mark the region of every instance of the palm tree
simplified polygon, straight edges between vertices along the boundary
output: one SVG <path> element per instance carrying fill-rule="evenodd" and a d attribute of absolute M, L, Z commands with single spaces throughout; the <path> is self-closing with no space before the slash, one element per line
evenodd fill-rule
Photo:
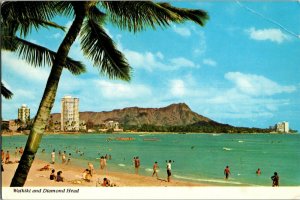
<path fill-rule="evenodd" d="M 93 61 L 93 65 L 99 69 L 101 73 L 106 75 L 112 79 L 120 79 L 126 81 L 130 81 L 131 69 L 122 53 L 116 49 L 115 44 L 105 31 L 103 27 L 106 18 L 121 29 L 127 29 L 134 32 L 143 30 L 148 27 L 155 28 L 156 25 L 163 27 L 169 26 L 171 22 L 181 23 L 187 20 L 191 20 L 202 26 L 208 17 L 206 12 L 201 10 L 182 9 L 173 7 L 167 3 L 141 2 L 125 2 L 85 1 L 75 1 L 71 2 L 56 2 L 55 9 L 68 16 L 73 16 L 74 20 L 53 58 L 51 70 L 40 105 L 33 123 L 33 127 L 28 138 L 24 152 L 10 186 L 23 186 L 25 182 L 30 168 L 33 161 L 43 134 L 44 132 L 46 123 L 48 119 L 55 100 L 56 93 L 63 68 L 66 64 L 69 51 L 76 38 L 80 36 L 82 50 L 85 56 Z M 50 11 L 49 10 L 38 10 L 46 16 L 48 15 L 44 14 Z M 31 61 L 34 57 L 25 56 L 25 58 Z M 107 13 L 102 13 L 103 9 Z"/>
<path fill-rule="evenodd" d="M 21 38 L 16 36 L 18 32 L 21 36 L 26 37 L 29 33 L 33 26 L 36 30 L 41 27 L 51 27 L 58 28 L 64 30 L 64 27 L 61 26 L 48 20 L 57 15 L 58 11 L 55 6 L 57 4 L 53 2 L 31 2 L 30 5 L 26 2 L 4 2 L 1 7 L 1 50 L 11 51 L 15 52 L 19 54 L 20 58 L 25 59 L 27 62 L 36 67 L 40 67 L 46 64 L 51 66 L 55 57 L 56 53 L 46 48 L 36 44 L 32 43 Z M 75 61 L 68 57 L 64 67 L 68 69 L 72 74 L 77 75 L 81 73 L 85 72 L 85 66 L 81 62 Z M 8 99 L 12 98 L 13 93 L 5 87 L 1 81 L 1 95 Z M 49 10 L 49 12 L 43 12 L 43 10 Z"/>

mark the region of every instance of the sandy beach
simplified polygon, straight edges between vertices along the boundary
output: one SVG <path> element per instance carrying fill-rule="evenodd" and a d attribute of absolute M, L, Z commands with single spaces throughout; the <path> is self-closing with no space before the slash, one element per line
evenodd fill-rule
<path fill-rule="evenodd" d="M 174 180 L 174 179 L 170 182 L 166 182 L 166 177 L 165 171 L 161 170 L 161 173 L 159 174 L 162 178 L 150 177 L 139 175 L 127 173 L 116 172 L 108 171 L 105 175 L 105 171 L 99 169 L 95 169 L 95 173 L 92 178 L 91 182 L 87 182 L 82 179 L 82 173 L 85 169 L 80 167 L 69 165 L 64 165 L 59 163 L 55 164 L 51 164 L 50 167 L 55 169 L 55 171 L 62 171 L 62 175 L 66 181 L 62 182 L 57 182 L 49 179 L 50 174 L 52 170 L 46 171 L 39 171 L 39 169 L 50 163 L 45 161 L 35 159 L 35 160 L 31 168 L 24 187 L 73 187 L 95 187 L 100 185 L 104 177 L 108 178 L 112 184 L 116 184 L 117 187 L 136 186 L 153 186 L 157 187 L 180 186 L 204 186 L 203 184 Z M 2 173 L 2 187 L 9 187 L 11 181 L 17 167 L 18 163 L 11 164 L 3 164 L 4 170 Z M 100 184 L 97 184 L 99 180 Z"/>

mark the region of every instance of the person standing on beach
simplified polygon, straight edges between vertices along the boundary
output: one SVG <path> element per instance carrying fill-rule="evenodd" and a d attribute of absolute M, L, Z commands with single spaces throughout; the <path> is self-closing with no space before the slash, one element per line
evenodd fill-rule
<path fill-rule="evenodd" d="M 5 160 L 5 154 L 3 150 L 1 148 L 2 160 L 2 164 Z"/>
<path fill-rule="evenodd" d="M 171 177 L 171 162 L 173 161 L 169 160 L 169 162 L 167 164 L 167 177 L 168 175 L 167 181 L 170 182 L 171 180 L 170 181 Z"/>
<path fill-rule="evenodd" d="M 52 165 L 53 164 L 55 163 L 55 150 L 53 150 L 51 154 Z"/>
<path fill-rule="evenodd" d="M 69 153 L 68 158 L 66 165 L 68 165 L 71 161 L 71 153 Z"/>
<path fill-rule="evenodd" d="M 100 169 L 104 169 L 104 156 L 101 156 L 100 159 Z"/>
<path fill-rule="evenodd" d="M 107 174 L 107 161 L 106 157 L 103 157 L 103 168 L 105 171 L 106 176 Z"/>
<path fill-rule="evenodd" d="M 10 159 L 10 156 L 9 151 L 7 151 L 6 156 L 6 158 L 5 163 L 9 163 Z"/>
<path fill-rule="evenodd" d="M 18 153 L 19 151 L 17 146 L 15 149 L 15 156 L 14 154 L 15 158 L 15 162 L 19 161 L 18 160 Z"/>
<path fill-rule="evenodd" d="M 153 166 L 153 172 L 152 177 L 156 174 L 157 179 L 158 177 L 157 169 L 159 168 L 157 161 L 156 161 Z"/>
<path fill-rule="evenodd" d="M 58 159 L 61 159 L 62 154 L 60 149 L 58 152 Z"/>
<path fill-rule="evenodd" d="M 274 172 L 274 174 L 271 178 L 273 182 L 272 183 L 273 188 L 274 187 L 278 187 L 279 185 L 279 177 L 277 172 Z"/>
<path fill-rule="evenodd" d="M 66 161 L 66 152 L 65 150 L 62 154 L 62 163 L 63 165 Z"/>
<path fill-rule="evenodd" d="M 135 162 L 135 173 L 138 174 L 140 165 L 140 162 L 139 157 L 136 157 Z"/>
<path fill-rule="evenodd" d="M 95 174 L 94 173 L 94 167 L 92 163 L 88 162 L 88 165 L 91 175 Z"/>
<path fill-rule="evenodd" d="M 22 147 L 20 147 L 19 152 L 19 154 L 20 158 L 21 158 L 24 151 Z"/>
<path fill-rule="evenodd" d="M 231 174 L 229 167 L 230 166 L 226 166 L 226 168 L 224 170 L 225 179 L 228 179 L 229 175 L 230 174 Z"/>

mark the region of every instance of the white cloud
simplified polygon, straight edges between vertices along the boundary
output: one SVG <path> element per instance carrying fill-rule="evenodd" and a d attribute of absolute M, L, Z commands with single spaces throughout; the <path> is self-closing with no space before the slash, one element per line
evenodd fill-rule
<path fill-rule="evenodd" d="M 253 27 L 252 27 L 248 29 L 247 28 L 246 33 L 248 33 L 251 39 L 263 41 L 268 40 L 273 42 L 282 43 L 282 42 L 290 39 L 290 37 L 282 32 L 280 29 L 257 29 L 257 30 Z"/>
<path fill-rule="evenodd" d="M 181 68 L 192 67 L 200 67 L 194 63 L 194 62 L 183 57 L 178 57 L 169 59 L 168 61 L 164 60 L 164 55 L 160 52 L 153 53 L 151 52 L 146 52 L 142 53 L 135 51 L 127 49 L 123 49 L 122 51 L 125 55 L 125 56 L 128 60 L 129 64 L 135 68 L 138 68 L 145 69 L 151 72 L 155 69 L 164 70 L 166 71 L 171 70 L 177 70 Z"/>
<path fill-rule="evenodd" d="M 173 25 L 173 28 L 174 32 L 182 36 L 187 37 L 191 36 L 191 30 L 189 28 L 185 27 L 179 27 L 175 25 Z"/>
<path fill-rule="evenodd" d="M 120 98 L 129 99 L 133 99 L 148 96 L 152 95 L 151 94 L 151 89 L 144 85 L 139 84 L 113 83 L 109 81 L 101 80 L 97 81 L 95 81 L 95 82 L 103 96 L 104 97 L 109 99 Z"/>
<path fill-rule="evenodd" d="M 33 66 L 32 66 L 23 60 L 18 58 L 15 54 L 6 51 L 2 51 L 2 58 L 3 66 L 3 70 L 7 71 L 11 71 L 21 77 L 28 80 L 33 81 L 45 82 L 47 79 L 49 75 L 50 70 L 45 68 L 37 68 Z"/>
<path fill-rule="evenodd" d="M 196 65 L 191 61 L 187 59 L 182 57 L 177 57 L 179 58 L 174 58 L 170 60 L 172 65 L 176 67 L 176 68 L 179 67 L 195 67 Z"/>
<path fill-rule="evenodd" d="M 143 68 L 149 70 L 147 71 L 151 71 L 155 68 L 159 68 L 164 69 L 167 67 L 160 61 L 164 57 L 162 53 L 159 53 L 161 52 L 155 54 L 150 52 L 141 53 L 139 52 L 126 49 L 122 51 L 123 52 L 131 65 L 136 68 Z"/>
<path fill-rule="evenodd" d="M 157 52 L 156 55 L 158 58 L 162 60 L 163 58 L 164 60 L 164 56 L 161 52 Z"/>
<path fill-rule="evenodd" d="M 290 93 L 295 91 L 297 87 L 293 86 L 282 86 L 273 81 L 268 79 L 263 76 L 261 76 L 253 74 L 245 74 L 238 72 L 230 72 L 225 74 L 225 78 L 231 81 L 235 84 L 236 89 L 240 91 L 242 93 L 247 94 L 253 96 L 259 96 L 263 95 L 270 96 L 275 94 L 284 93 Z"/>
<path fill-rule="evenodd" d="M 217 62 L 212 59 L 206 58 L 208 59 L 204 59 L 203 62 L 203 64 L 211 66 L 216 66 L 217 64 Z"/>
<path fill-rule="evenodd" d="M 177 70 L 184 67 L 200 67 L 197 65 L 192 61 L 183 57 L 178 57 L 167 59 L 165 59 L 165 57 L 163 53 L 159 51 L 157 52 L 148 52 L 150 51 L 140 52 L 129 49 L 124 48 L 122 45 L 121 41 L 122 35 L 117 35 L 116 39 L 118 48 L 125 56 L 129 63 L 132 67 L 141 69 L 145 69 L 150 72 L 151 72 L 155 69 L 167 71 Z"/>
<path fill-rule="evenodd" d="M 170 83 L 170 91 L 173 96 L 177 96 L 182 97 L 184 94 L 185 96 L 186 91 L 184 90 L 186 90 L 185 85 L 183 80 L 177 79 L 175 80 L 171 80 Z"/>
<path fill-rule="evenodd" d="M 289 93 L 294 92 L 297 88 L 294 86 L 283 86 L 260 75 L 249 74 L 245 74 L 238 72 L 229 72 L 224 75 L 225 81 L 224 83 L 208 84 L 204 82 L 201 82 L 201 79 L 195 79 L 192 74 L 184 75 L 180 77 L 190 77 L 187 79 L 174 79 L 169 81 L 169 92 L 163 98 L 170 103 L 175 102 L 185 102 L 195 111 L 220 122 L 224 121 L 233 123 L 233 125 L 237 125 L 239 120 L 249 119 L 258 120 L 256 119 L 265 120 L 275 117 L 280 108 L 290 104 L 291 103 L 287 96 L 288 95 L 280 96 L 275 94 Z M 234 83 L 232 86 L 226 86 L 228 81 Z M 262 126 L 266 127 L 270 124 L 263 124 Z M 188 81 L 190 79 L 193 81 Z"/>

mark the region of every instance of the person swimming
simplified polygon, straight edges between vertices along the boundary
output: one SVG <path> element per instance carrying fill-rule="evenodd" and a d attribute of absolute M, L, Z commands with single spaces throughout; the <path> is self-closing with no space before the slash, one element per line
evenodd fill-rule
<path fill-rule="evenodd" d="M 256 172 L 257 175 L 260 175 L 261 173 L 261 171 L 259 167 Z"/>

